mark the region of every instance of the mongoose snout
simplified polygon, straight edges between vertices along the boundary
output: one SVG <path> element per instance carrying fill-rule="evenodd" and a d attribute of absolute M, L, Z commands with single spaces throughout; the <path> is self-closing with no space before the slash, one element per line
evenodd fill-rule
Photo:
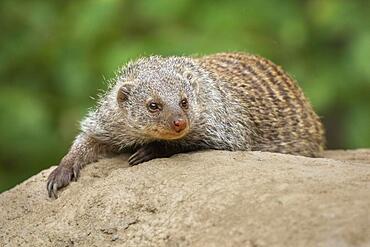
<path fill-rule="evenodd" d="M 176 132 L 180 132 L 184 130 L 187 126 L 187 121 L 185 119 L 179 118 L 180 119 L 175 119 L 173 122 L 173 127 Z"/>

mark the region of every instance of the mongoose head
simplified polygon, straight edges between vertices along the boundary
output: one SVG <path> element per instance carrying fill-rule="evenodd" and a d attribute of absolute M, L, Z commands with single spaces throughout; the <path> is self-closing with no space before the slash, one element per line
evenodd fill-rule
<path fill-rule="evenodd" d="M 164 58 L 162 57 L 154 56 L 141 59 L 123 68 L 119 77 L 116 89 L 116 97 L 119 108 L 127 117 L 127 126 L 130 132 L 136 136 L 138 135 L 144 138 L 148 138 L 156 140 L 173 140 L 182 138 L 191 130 L 194 117 L 197 111 L 197 104 L 196 97 L 198 85 L 195 76 L 191 70 L 192 63 L 187 58 L 175 57 Z"/>

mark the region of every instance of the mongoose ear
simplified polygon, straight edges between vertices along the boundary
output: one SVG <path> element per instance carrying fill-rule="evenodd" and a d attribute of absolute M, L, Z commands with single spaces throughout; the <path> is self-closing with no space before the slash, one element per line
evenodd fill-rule
<path fill-rule="evenodd" d="M 184 74 L 186 79 L 190 82 L 195 91 L 198 91 L 199 87 L 199 85 L 197 79 L 194 78 L 196 77 L 192 74 L 193 73 L 189 71 L 185 71 Z"/>
<path fill-rule="evenodd" d="M 117 95 L 117 101 L 120 103 L 125 102 L 128 98 L 131 91 L 133 85 L 130 83 L 129 83 L 122 85 L 119 89 Z"/>

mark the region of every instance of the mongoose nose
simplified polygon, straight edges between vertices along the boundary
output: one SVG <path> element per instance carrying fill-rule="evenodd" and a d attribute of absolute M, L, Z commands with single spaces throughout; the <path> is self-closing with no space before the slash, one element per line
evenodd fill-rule
<path fill-rule="evenodd" d="M 176 132 L 180 132 L 186 128 L 187 124 L 186 120 L 179 118 L 181 119 L 178 119 L 174 120 L 173 125 L 174 123 L 174 128 Z"/>

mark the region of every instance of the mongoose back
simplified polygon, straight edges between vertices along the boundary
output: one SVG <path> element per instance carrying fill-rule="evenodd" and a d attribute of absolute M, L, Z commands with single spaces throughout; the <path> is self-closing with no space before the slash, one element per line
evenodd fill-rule
<path fill-rule="evenodd" d="M 83 166 L 109 154 L 124 152 L 134 152 L 128 161 L 131 166 L 159 157 L 169 157 L 174 154 L 204 149 L 235 150 L 258 150 L 314 157 L 319 155 L 323 148 L 325 140 L 321 122 L 295 81 L 279 67 L 268 60 L 258 56 L 241 53 L 220 53 L 201 57 L 169 57 L 153 56 L 139 59 L 130 63 L 121 69 L 105 93 L 101 96 L 95 109 L 90 111 L 81 123 L 81 132 L 76 138 L 70 150 L 61 161 L 59 165 L 49 176 L 47 186 L 50 197 L 57 197 L 57 190 L 69 184 L 71 180 L 76 180 Z"/>

